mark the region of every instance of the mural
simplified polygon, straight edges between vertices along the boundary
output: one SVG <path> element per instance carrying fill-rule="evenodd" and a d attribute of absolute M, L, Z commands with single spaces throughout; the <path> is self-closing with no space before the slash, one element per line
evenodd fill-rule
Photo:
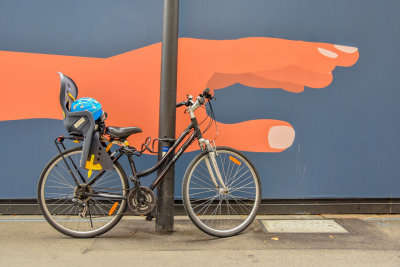
<path fill-rule="evenodd" d="M 177 101 L 184 99 L 187 93 L 196 95 L 206 87 L 212 87 L 217 99 L 213 107 L 220 127 L 216 145 L 230 145 L 244 151 L 258 169 L 263 186 L 263 199 L 400 198 L 400 139 L 398 73 L 400 66 L 399 41 L 400 1 L 348 0 L 323 1 L 317 0 L 201 0 L 185 0 L 180 3 L 178 87 Z M 77 0 L 62 1 L 46 0 L 0 1 L 0 138 L 3 142 L 0 151 L 0 199 L 35 198 L 37 181 L 44 166 L 57 151 L 53 143 L 54 136 L 65 134 L 58 98 L 60 84 L 57 71 L 61 71 L 75 80 L 79 88 L 79 97 L 90 96 L 100 101 L 109 115 L 107 125 L 140 127 L 145 131 L 129 140 L 137 147 L 149 136 L 156 137 L 158 133 L 158 106 L 159 98 L 163 0 L 142 1 L 130 0 L 111 1 L 107 0 Z M 187 165 L 198 152 L 185 153 L 176 167 L 176 198 L 180 198 L 180 183 Z M 149 168 L 157 159 L 152 155 L 143 155 L 137 162 L 138 169 Z M 177 110 L 178 132 L 186 125 L 188 119 L 182 108 Z M 214 138 L 215 133 L 210 130 L 208 138 Z M 198 113 L 199 119 L 207 114 Z"/>
<path fill-rule="evenodd" d="M 8 78 L 0 80 L 0 87 L 8 88 L 7 100 L 0 108 L 0 120 L 14 120 L 38 118 L 61 119 L 61 110 L 56 100 L 59 93 L 56 89 L 59 84 L 57 70 L 62 72 L 74 79 L 79 89 L 79 97 L 93 97 L 102 103 L 103 109 L 108 112 L 109 117 L 106 122 L 108 126 L 137 126 L 142 128 L 143 134 L 132 136 L 130 141 L 138 148 L 147 136 L 158 137 L 159 92 L 161 51 L 161 42 L 138 49 L 106 59 L 23 53 L 0 51 L 0 57 L 3 63 L 0 67 L 0 72 L 7 73 Z M 205 40 L 189 38 L 183 38 L 179 40 L 177 101 L 185 99 L 187 94 L 199 95 L 206 87 L 213 89 L 221 89 L 237 83 L 250 87 L 265 88 L 278 88 L 295 93 L 303 92 L 305 86 L 312 88 L 324 88 L 332 82 L 333 76 L 332 72 L 336 66 L 351 67 L 359 58 L 358 48 L 347 46 L 260 37 L 233 40 Z M 296 133 L 290 123 L 275 119 L 250 120 L 233 124 L 219 123 L 218 145 L 232 146 L 240 150 L 255 152 L 280 152 L 291 146 Z M 189 116 L 177 111 L 177 135 L 189 124 Z M 203 108 L 198 117 L 208 116 Z M 216 134 L 214 129 L 207 134 L 212 137 Z"/>

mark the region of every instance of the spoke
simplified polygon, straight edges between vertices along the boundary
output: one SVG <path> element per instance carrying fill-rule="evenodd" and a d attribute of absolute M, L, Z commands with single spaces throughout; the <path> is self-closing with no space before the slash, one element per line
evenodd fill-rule
<path fill-rule="evenodd" d="M 58 205 L 57 202 L 65 200 L 63 201 L 67 201 L 69 199 L 67 198 L 47 198 L 46 197 L 45 202 L 51 201 L 49 200 L 54 200 L 58 199 L 58 200 L 52 203 L 48 203 L 47 205 Z"/>
<path fill-rule="evenodd" d="M 122 192 L 124 191 L 123 188 L 122 188 L 119 186 L 112 186 L 114 187 L 109 187 L 105 188 L 101 187 L 92 187 L 93 190 L 96 189 L 96 191 L 100 192 L 102 190 L 109 190 L 113 192 L 111 193 L 116 193 L 116 191 L 120 191 Z"/>
<path fill-rule="evenodd" d="M 204 190 L 208 191 L 212 190 L 216 191 L 216 188 L 212 188 L 200 187 L 192 187 L 190 190 L 190 191 L 195 190 Z"/>
<path fill-rule="evenodd" d="M 58 164 L 59 165 L 65 170 L 66 174 L 67 172 L 70 176 L 71 175 L 67 169 L 61 164 L 59 163 L 63 162 L 63 163 L 65 162 L 61 161 L 57 164 L 56 163 L 56 168 Z M 54 169 L 58 174 L 58 172 L 54 167 Z M 69 183 L 66 179 L 65 181 L 68 183 Z M 63 177 L 62 174 L 61 176 Z"/>
<path fill-rule="evenodd" d="M 53 170 L 60 176 L 58 177 L 56 177 L 54 174 L 49 174 L 52 176 L 57 179 L 58 178 L 58 179 L 61 183 L 61 179 L 62 180 L 67 184 L 72 187 L 75 187 L 66 179 L 65 178 L 60 172 L 57 172 L 59 171 L 55 168 L 57 167 L 53 168 Z M 63 167 L 62 165 L 59 166 Z"/>
<path fill-rule="evenodd" d="M 245 190 L 242 189 L 257 189 L 255 188 L 257 187 L 243 187 L 236 189 L 228 191 L 231 193 L 238 192 L 239 192 L 251 194 L 253 194 L 254 195 L 255 193 L 256 195 L 255 190 L 253 192 L 253 190 L 250 192 L 249 192 Z"/>
<path fill-rule="evenodd" d="M 102 211 L 103 216 L 106 217 L 106 213 L 108 217 L 108 212 L 104 209 L 103 208 L 102 206 L 101 208 L 102 203 L 98 202 L 96 199 L 92 198 L 91 199 L 97 203 L 95 204 L 99 204 L 98 205 L 94 205 L 100 210 L 101 213 Z M 106 205 L 105 203 L 104 205 Z"/>
<path fill-rule="evenodd" d="M 240 203 L 244 203 L 238 199 L 237 199 L 233 196 L 231 195 L 234 199 L 239 205 L 238 205 L 241 209 L 243 212 L 244 215 L 245 213 L 245 211 L 241 208 L 243 207 L 249 212 L 251 213 L 251 210 L 250 210 L 243 204 Z M 248 205 L 253 205 L 251 204 L 245 204 Z"/>
<path fill-rule="evenodd" d="M 230 204 L 228 199 L 226 198 L 225 197 L 225 202 L 227 203 L 228 211 L 230 209 L 234 212 L 231 214 L 236 213 L 236 215 L 239 215 L 235 210 Z"/>
<path fill-rule="evenodd" d="M 74 188 L 75 187 L 69 184 L 62 183 L 61 179 L 60 181 L 57 181 L 49 179 L 48 181 L 52 183 L 59 184 L 59 185 L 63 185 L 70 188 Z M 55 177 L 52 173 L 51 176 L 53 176 L 54 178 L 58 178 L 56 177 Z"/>
<path fill-rule="evenodd" d="M 61 188 L 65 189 L 65 187 L 63 186 L 47 186 L 47 188 Z"/>
<path fill-rule="evenodd" d="M 72 208 L 76 205 L 69 204 L 71 205 L 66 206 L 66 208 L 57 214 L 63 215 L 61 214 L 64 214 L 64 211 L 68 209 L 68 208 L 72 206 Z M 69 213 L 65 214 L 68 215 L 68 214 Z"/>
<path fill-rule="evenodd" d="M 47 195 L 65 196 L 67 195 L 67 196 L 70 194 L 62 193 L 55 193 L 49 192 L 51 193 L 45 193 L 47 197 Z"/>
<path fill-rule="evenodd" d="M 97 182 L 92 185 L 94 186 L 99 186 L 103 185 L 116 181 L 120 181 L 120 180 L 119 178 L 115 178 L 115 179 L 106 181 L 102 181 L 102 183 L 97 183 Z"/>
<path fill-rule="evenodd" d="M 227 177 L 225 173 L 225 165 L 226 156 L 225 152 L 223 155 L 224 155 L 223 161 L 221 157 L 220 163 L 221 161 L 222 171 L 221 175 L 225 178 L 224 180 L 225 184 L 227 181 L 226 177 L 227 179 Z"/>
<path fill-rule="evenodd" d="M 193 170 L 198 172 L 203 175 L 205 179 L 205 183 L 206 181 L 208 185 L 214 186 L 213 183 L 209 183 L 207 182 L 212 181 L 211 178 L 211 174 L 209 172 L 207 167 L 203 167 L 201 164 L 202 162 L 197 165 L 202 168 L 206 174 L 204 174 L 197 169 Z M 203 179 L 197 178 L 201 180 Z M 195 175 L 193 174 L 192 174 L 193 176 Z M 205 162 L 204 163 L 205 165 Z"/>
<path fill-rule="evenodd" d="M 202 203 L 195 205 L 197 206 L 192 207 L 193 209 L 193 210 L 200 206 L 206 205 L 207 203 L 211 203 L 215 198 L 217 195 L 212 198 L 207 198 L 208 200 Z M 202 209 L 204 208 L 200 209 L 200 212 Z"/>
<path fill-rule="evenodd" d="M 257 188 L 254 186 L 248 186 L 251 185 L 255 185 L 254 181 L 252 179 L 249 183 L 242 185 L 241 186 L 236 188 L 236 187 L 230 189 L 232 189 L 231 191 L 233 192 L 240 189 L 249 188 Z"/>
<path fill-rule="evenodd" d="M 234 181 L 236 180 L 235 178 L 238 173 L 243 169 L 244 169 L 245 165 L 247 167 L 244 162 L 243 164 L 242 162 L 242 166 L 238 166 L 236 171 L 234 175 L 232 177 L 228 178 L 228 184 L 230 181 Z M 234 182 L 230 183 L 233 184 L 233 183 Z"/>
<path fill-rule="evenodd" d="M 215 189 L 210 189 L 203 191 L 194 193 L 190 193 L 191 196 L 201 194 L 208 192 L 215 192 Z"/>
<path fill-rule="evenodd" d="M 250 192 L 243 190 L 238 189 L 234 190 L 233 192 L 233 189 L 230 193 L 236 192 L 240 192 L 254 195 L 257 193 L 255 192 Z"/>
<path fill-rule="evenodd" d="M 111 177 L 117 173 L 113 173 L 113 171 L 109 172 L 111 173 L 104 174 L 104 173 L 99 177 L 98 178 L 94 183 L 93 185 L 95 185 L 101 181 L 110 177 Z M 93 178 L 94 179 L 96 176 Z M 118 178 L 117 180 L 119 180 Z"/>
<path fill-rule="evenodd" d="M 234 185 L 231 185 L 230 188 L 242 187 L 248 185 L 252 183 L 255 185 L 254 177 L 253 176 L 250 176 L 246 177 L 246 178 L 242 180 L 238 183 Z M 248 181 L 250 178 L 250 182 L 245 185 L 242 185 L 243 183 Z"/>
<path fill-rule="evenodd" d="M 190 200 L 190 203 L 193 203 L 206 200 L 207 199 L 209 199 L 209 197 L 205 197 L 207 198 L 196 199 L 194 200 Z"/>
<path fill-rule="evenodd" d="M 206 202 L 207 204 L 207 202 L 210 203 L 205 210 L 201 216 L 202 216 L 206 213 L 208 209 L 211 205 L 211 204 L 213 201 L 218 195 L 214 196 L 211 200 Z M 203 211 L 204 208 L 204 207 L 197 212 L 200 213 L 202 209 Z"/>
<path fill-rule="evenodd" d="M 54 208 L 56 209 L 60 207 L 60 206 L 65 204 L 68 200 L 67 198 L 63 203 L 59 204 L 55 204 L 54 205 L 58 205 L 58 206 Z M 52 205 L 54 204 L 52 204 L 50 204 Z M 60 198 L 60 200 L 61 200 L 61 199 Z"/>
<path fill-rule="evenodd" d="M 72 207 L 68 213 L 66 214 L 67 216 L 71 214 L 71 212 L 75 209 L 73 208 L 77 208 L 77 206 L 72 205 L 68 206 L 71 207 Z M 67 208 L 68 208 L 68 207 L 67 207 Z"/>
<path fill-rule="evenodd" d="M 209 217 L 205 222 L 206 224 L 212 217 L 212 216 L 216 214 L 217 213 L 220 206 L 222 202 L 221 198 L 220 200 L 219 198 L 219 202 L 217 206 L 213 211 Z"/>
<path fill-rule="evenodd" d="M 253 198 L 249 198 L 237 196 L 231 195 L 231 196 L 236 198 L 237 199 L 246 200 L 250 201 L 255 202 L 255 199 Z"/>
<path fill-rule="evenodd" d="M 230 168 L 232 161 L 228 159 L 227 158 L 228 164 L 226 171 L 226 176 L 229 181 L 230 173 Z M 228 158 L 228 155 L 227 156 Z"/>
<path fill-rule="evenodd" d="M 203 186 L 205 185 L 199 184 L 197 183 L 192 180 L 190 182 L 196 185 L 197 186 Z M 215 189 L 215 185 L 214 186 L 210 186 Z M 207 188 L 209 188 L 208 186 Z"/>
<path fill-rule="evenodd" d="M 238 180 L 243 176 L 251 170 L 248 169 L 247 171 L 242 174 L 238 177 L 232 180 L 229 184 L 229 186 L 231 186 Z M 253 175 L 251 174 L 250 174 L 251 176 Z"/>
<path fill-rule="evenodd" d="M 205 158 L 202 159 L 204 160 L 197 165 L 197 166 L 201 168 L 201 170 L 202 168 L 204 172 L 209 173 L 208 168 L 203 166 L 202 167 L 203 163 L 202 165 L 203 161 L 206 166 L 205 160 L 207 159 Z M 201 172 L 199 170 L 195 169 L 196 171 Z"/>
<path fill-rule="evenodd" d="M 195 183 L 196 185 L 201 186 L 201 185 L 215 188 L 215 185 L 207 184 L 209 183 L 204 182 L 204 180 L 200 179 L 194 175 L 193 174 L 191 178 L 196 178 L 199 182 L 200 180 L 201 184 L 194 182 L 194 179 L 191 179 L 191 183 Z"/>

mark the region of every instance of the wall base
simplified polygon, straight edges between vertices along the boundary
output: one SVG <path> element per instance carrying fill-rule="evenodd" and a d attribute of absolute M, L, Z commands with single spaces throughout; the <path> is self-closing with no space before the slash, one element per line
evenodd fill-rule
<path fill-rule="evenodd" d="M 400 213 L 400 199 L 339 199 L 297 200 L 262 200 L 262 202 L 258 214 L 266 215 L 289 214 L 396 214 Z M 11 200 L 0 200 L 0 215 L 33 215 L 42 214 L 36 200 L 22 199 L 15 199 Z M 176 200 L 174 211 L 175 215 L 184 215 L 186 214 L 181 200 Z"/>

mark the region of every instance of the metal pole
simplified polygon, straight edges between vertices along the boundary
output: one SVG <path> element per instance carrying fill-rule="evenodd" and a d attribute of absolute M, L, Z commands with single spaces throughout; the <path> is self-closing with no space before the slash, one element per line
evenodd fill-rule
<path fill-rule="evenodd" d="M 178 36 L 179 0 L 164 0 L 163 29 L 162 54 L 161 71 L 160 105 L 159 116 L 159 138 L 171 138 L 175 139 L 176 111 L 176 95 L 177 73 L 177 58 Z M 159 232 L 173 232 L 174 208 L 174 168 L 171 168 L 165 176 L 157 190 L 156 230 Z M 162 153 L 171 146 L 171 143 L 159 141 L 158 159 L 162 158 Z M 164 164 L 164 168 L 173 156 Z M 158 172 L 160 175 L 161 169 Z"/>

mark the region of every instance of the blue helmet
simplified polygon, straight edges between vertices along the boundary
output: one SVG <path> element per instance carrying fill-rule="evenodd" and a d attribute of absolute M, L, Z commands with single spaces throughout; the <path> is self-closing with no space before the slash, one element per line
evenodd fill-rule
<path fill-rule="evenodd" d="M 83 97 L 74 101 L 71 105 L 71 112 L 86 111 L 87 111 L 91 112 L 95 121 L 101 117 L 103 113 L 101 104 L 97 101 L 95 99 L 87 97 Z"/>

